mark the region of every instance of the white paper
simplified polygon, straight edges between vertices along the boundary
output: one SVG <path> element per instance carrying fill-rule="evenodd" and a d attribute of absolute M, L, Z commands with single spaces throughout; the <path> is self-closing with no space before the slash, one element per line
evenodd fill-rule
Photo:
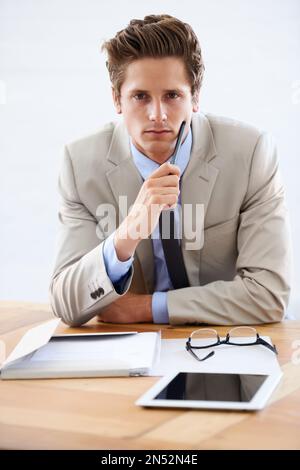
<path fill-rule="evenodd" d="M 35 327 L 34 327 L 27 331 L 20 341 L 2 365 L 2 369 L 8 364 L 22 357 L 27 355 L 41 347 L 47 343 L 60 322 L 60 319 L 53 319 Z"/>
<path fill-rule="evenodd" d="M 71 340 L 66 339 L 52 340 L 47 344 L 42 347 L 31 356 L 30 363 L 41 362 L 58 362 L 77 361 L 81 363 L 90 361 L 105 364 L 117 363 L 119 361 L 127 364 L 129 368 L 151 367 L 153 362 L 157 333 L 149 332 L 148 333 L 136 334 L 113 337 L 108 335 L 104 336 L 100 336 L 83 339 L 78 338 Z"/>
<path fill-rule="evenodd" d="M 150 375 L 155 376 L 163 376 L 178 371 L 189 372 L 193 372 L 197 371 L 201 372 L 224 373 L 251 373 L 266 374 L 275 373 L 280 371 L 280 367 L 275 354 L 262 345 L 244 346 L 240 346 L 222 345 L 197 351 L 200 357 L 203 357 L 211 351 L 216 351 L 213 356 L 202 362 L 197 361 L 185 348 L 187 339 L 166 339 L 161 341 L 161 352 L 159 364 L 151 369 Z M 270 337 L 262 336 L 262 338 L 272 344 Z"/>
<path fill-rule="evenodd" d="M 62 337 L 68 338 L 72 338 L 70 337 L 77 338 L 97 337 L 102 336 L 118 336 L 129 335 L 139 333 L 136 331 L 130 331 L 128 332 L 108 332 L 98 333 L 100 332 L 94 333 L 70 333 L 55 335 L 52 336 L 52 338 L 64 338 Z"/>

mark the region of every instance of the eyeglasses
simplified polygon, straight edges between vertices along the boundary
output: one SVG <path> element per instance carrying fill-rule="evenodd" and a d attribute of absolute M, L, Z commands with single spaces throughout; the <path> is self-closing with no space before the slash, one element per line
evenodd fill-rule
<path fill-rule="evenodd" d="M 197 361 L 203 361 L 213 356 L 216 352 L 212 351 L 201 359 L 195 351 L 201 349 L 213 347 L 224 344 L 239 346 L 243 346 L 262 345 L 277 355 L 278 353 L 275 345 L 272 345 L 260 337 L 255 328 L 251 327 L 235 327 L 228 332 L 225 339 L 221 340 L 216 330 L 207 328 L 199 329 L 192 332 L 186 343 L 186 349 Z"/>

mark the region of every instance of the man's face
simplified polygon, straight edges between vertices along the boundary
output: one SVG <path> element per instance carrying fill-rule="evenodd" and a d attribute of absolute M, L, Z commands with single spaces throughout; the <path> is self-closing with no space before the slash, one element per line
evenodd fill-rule
<path fill-rule="evenodd" d="M 113 97 L 117 112 L 123 114 L 124 122 L 136 148 L 153 160 L 161 164 L 171 156 L 174 150 L 180 126 L 184 119 L 187 124 L 185 130 L 184 139 L 188 132 L 193 112 L 198 111 L 198 104 L 192 102 L 191 87 L 183 60 L 179 58 L 168 57 L 164 58 L 146 58 L 137 60 L 128 65 L 126 70 L 125 79 L 121 87 L 121 95 L 118 100 L 113 89 Z"/>

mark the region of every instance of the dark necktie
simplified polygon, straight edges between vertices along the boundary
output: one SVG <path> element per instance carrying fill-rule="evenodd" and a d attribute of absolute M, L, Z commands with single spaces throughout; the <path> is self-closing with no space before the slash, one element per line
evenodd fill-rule
<path fill-rule="evenodd" d="M 178 289 L 186 287 L 189 287 L 189 283 L 183 259 L 181 248 L 179 243 L 179 239 L 175 238 L 175 229 L 174 210 L 170 210 L 166 215 L 170 215 L 169 222 L 170 230 L 166 230 L 165 224 L 163 224 L 163 221 L 166 222 L 167 217 L 163 215 L 164 211 L 160 214 L 159 220 L 159 224 L 160 236 L 164 253 L 166 263 L 169 275 L 174 289 Z"/>

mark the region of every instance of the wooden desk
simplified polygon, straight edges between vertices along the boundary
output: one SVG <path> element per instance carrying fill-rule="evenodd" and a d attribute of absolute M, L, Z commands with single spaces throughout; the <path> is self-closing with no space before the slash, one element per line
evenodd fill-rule
<path fill-rule="evenodd" d="M 284 372 L 284 376 L 269 405 L 262 412 L 184 411 L 169 409 L 144 409 L 134 405 L 134 401 L 158 379 L 153 377 L 137 378 L 59 379 L 53 380 L 0 381 L 0 449 L 7 449 L 211 449 L 300 449 L 300 321 L 287 321 L 282 323 L 256 327 L 261 334 L 269 335 L 278 348 L 280 363 Z M 0 302 L 0 339 L 5 340 L 8 352 L 29 327 L 52 317 L 48 305 L 16 302 Z M 82 328 L 86 331 L 136 330 L 141 331 L 160 329 L 154 325 L 119 325 L 98 324 L 93 320 Z M 187 327 L 175 328 L 167 325 L 161 330 L 164 338 L 186 337 L 195 328 Z M 298 358 L 298 365 L 292 363 L 292 354 Z M 294 340 L 298 340 L 298 353 L 293 347 Z M 220 326 L 219 331 L 221 335 L 228 329 Z M 71 330 L 62 325 L 61 330 Z"/>

